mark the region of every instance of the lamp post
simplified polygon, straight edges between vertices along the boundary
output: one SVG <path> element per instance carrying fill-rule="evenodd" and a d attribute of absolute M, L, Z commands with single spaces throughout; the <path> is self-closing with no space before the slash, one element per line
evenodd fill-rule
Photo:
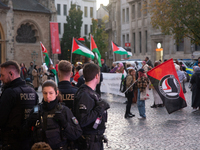
<path fill-rule="evenodd" d="M 38 57 L 38 53 L 35 52 L 37 51 L 33 51 L 31 54 L 31 57 L 34 62 L 35 65 L 35 62 Z"/>

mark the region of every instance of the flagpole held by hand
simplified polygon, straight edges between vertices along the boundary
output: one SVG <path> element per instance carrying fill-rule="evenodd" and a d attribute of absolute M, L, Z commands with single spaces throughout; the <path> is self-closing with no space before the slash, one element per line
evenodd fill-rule
<path fill-rule="evenodd" d="M 137 81 L 137 80 L 127 88 L 125 92 L 122 93 L 126 93 Z"/>

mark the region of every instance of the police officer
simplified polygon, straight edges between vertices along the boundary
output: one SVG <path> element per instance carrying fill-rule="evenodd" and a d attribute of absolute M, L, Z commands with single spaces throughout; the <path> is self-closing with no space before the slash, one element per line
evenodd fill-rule
<path fill-rule="evenodd" d="M 105 131 L 105 123 L 107 120 L 107 115 L 106 111 L 109 107 L 108 103 L 100 99 L 100 96 L 94 91 L 96 87 L 100 80 L 100 68 L 96 64 L 90 63 L 84 66 L 83 70 L 83 74 L 85 78 L 85 84 L 82 85 L 79 89 L 75 95 L 74 106 L 74 115 L 76 116 L 83 131 L 83 137 L 84 138 L 80 139 L 79 145 L 80 143 L 79 149 L 88 150 L 103 150 L 103 144 L 102 140 L 105 140 L 103 134 Z"/>
<path fill-rule="evenodd" d="M 8 61 L 2 64 L 1 65 L 1 80 L 3 83 L 3 87 L 2 94 L 0 100 L 0 127 L 2 131 L 2 139 L 3 149 L 29 149 L 29 138 L 25 137 L 25 135 L 23 135 L 22 125 L 28 117 L 31 110 L 38 102 L 38 96 L 34 89 L 26 85 L 24 81 L 20 78 L 20 68 L 17 62 L 13 61 Z"/>
<path fill-rule="evenodd" d="M 73 106 L 74 100 L 74 96 L 78 89 L 79 88 L 73 87 L 70 83 L 70 78 L 72 74 L 72 66 L 70 62 L 65 60 L 61 60 L 58 65 L 58 77 L 60 82 L 58 84 L 58 88 L 60 93 L 62 97 L 62 99 L 66 106 L 70 108 L 72 111 L 73 113 Z"/>
<path fill-rule="evenodd" d="M 76 119 L 73 115 L 69 108 L 59 103 L 59 92 L 58 90 L 55 82 L 51 80 L 48 80 L 43 83 L 42 88 L 43 98 L 42 103 L 36 106 L 31 113 L 30 117 L 27 120 L 28 127 L 34 126 L 33 131 L 33 136 L 34 142 L 39 142 L 43 141 L 48 143 L 51 147 L 54 150 L 55 150 L 59 149 L 66 150 L 68 146 L 67 143 L 68 140 L 75 140 L 81 136 L 82 132 L 77 120 Z"/>

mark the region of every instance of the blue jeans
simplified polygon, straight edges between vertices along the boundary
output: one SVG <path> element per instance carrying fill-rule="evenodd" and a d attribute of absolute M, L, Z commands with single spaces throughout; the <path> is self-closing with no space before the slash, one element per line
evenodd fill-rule
<path fill-rule="evenodd" d="M 140 116 L 146 118 L 145 111 L 145 100 L 140 100 L 140 91 L 138 88 L 138 95 L 137 100 L 137 104 Z"/>

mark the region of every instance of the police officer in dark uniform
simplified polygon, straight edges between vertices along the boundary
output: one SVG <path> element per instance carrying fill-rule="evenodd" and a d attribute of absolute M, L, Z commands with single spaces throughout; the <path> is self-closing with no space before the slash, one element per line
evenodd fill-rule
<path fill-rule="evenodd" d="M 76 119 L 73 115 L 69 108 L 67 106 L 61 105 L 59 97 L 59 92 L 58 90 L 55 82 L 51 80 L 46 80 L 42 86 L 43 99 L 41 104 L 35 106 L 30 116 L 27 120 L 28 128 L 32 127 L 33 125 L 33 137 L 34 143 L 37 142 L 45 142 L 49 144 L 53 150 L 67 150 L 68 146 L 67 141 L 70 140 L 75 140 L 81 136 L 82 132 L 77 120 Z"/>
<path fill-rule="evenodd" d="M 21 133 L 23 133 L 22 126 L 25 121 L 28 117 L 31 110 L 38 102 L 38 96 L 34 89 L 26 85 L 24 81 L 20 78 L 20 68 L 17 62 L 13 61 L 8 61 L 2 64 L 1 65 L 1 80 L 3 83 L 3 87 L 2 94 L 0 100 L 0 127 L 2 131 L 2 141 L 3 149 L 12 149 L 16 150 L 21 149 L 29 149 L 30 147 L 29 142 L 29 138 L 25 136 L 26 135 Z"/>
<path fill-rule="evenodd" d="M 70 82 L 70 78 L 72 74 L 72 66 L 70 62 L 65 60 L 61 60 L 58 65 L 58 77 L 60 82 L 58 84 L 58 88 L 60 93 L 62 97 L 62 101 L 64 102 L 66 106 L 70 108 L 73 113 L 74 96 L 78 89 L 78 88 L 72 86 Z"/>
<path fill-rule="evenodd" d="M 100 96 L 94 91 L 96 87 L 100 80 L 100 67 L 95 64 L 89 63 L 84 66 L 83 70 L 83 74 L 85 78 L 85 84 L 82 85 L 77 92 L 75 96 L 74 105 L 74 115 L 76 116 L 83 131 L 82 139 L 80 139 L 79 144 L 79 149 L 84 150 L 103 150 L 103 140 L 106 140 L 104 136 L 103 135 L 105 131 L 105 123 L 107 120 L 107 111 L 106 111 L 109 107 L 108 103 L 100 99 Z"/>

